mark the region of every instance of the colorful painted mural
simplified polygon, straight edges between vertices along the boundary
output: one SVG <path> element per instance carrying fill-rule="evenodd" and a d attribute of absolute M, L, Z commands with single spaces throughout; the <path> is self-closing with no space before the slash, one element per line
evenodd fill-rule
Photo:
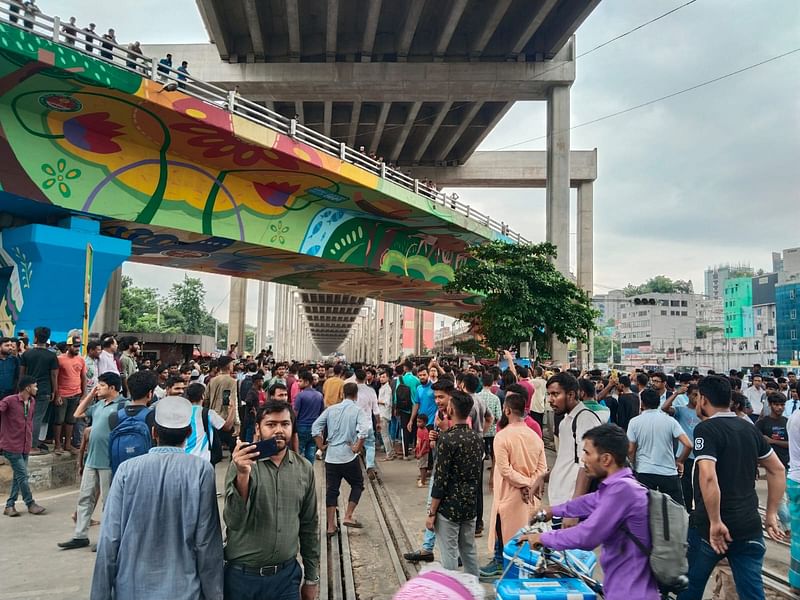
<path fill-rule="evenodd" d="M 447 313 L 476 299 L 452 299 L 441 292 L 467 246 L 498 237 L 497 233 L 375 175 L 282 134 L 179 91 L 169 92 L 160 84 L 0 22 L 0 185 L 7 192 L 107 220 L 103 232 L 119 237 L 134 236 L 136 249 L 155 242 L 159 259 L 148 252 L 134 253 L 134 260 L 172 264 L 178 260 L 183 268 L 216 270 L 265 279 L 303 280 L 302 285 L 379 297 L 406 304 L 433 306 Z"/>

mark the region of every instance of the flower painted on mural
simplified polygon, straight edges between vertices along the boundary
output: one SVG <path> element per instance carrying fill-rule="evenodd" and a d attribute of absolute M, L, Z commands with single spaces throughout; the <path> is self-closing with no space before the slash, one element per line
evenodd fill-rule
<path fill-rule="evenodd" d="M 289 231 L 289 227 L 283 225 L 282 221 L 278 221 L 270 225 L 270 229 L 274 235 L 270 238 L 270 242 L 278 242 L 283 245 L 286 241 L 285 236 Z"/>
<path fill-rule="evenodd" d="M 55 168 L 51 165 L 46 163 L 41 166 L 42 171 L 49 177 L 42 182 L 43 189 L 49 189 L 56 186 L 61 195 L 65 198 L 71 197 L 71 190 L 68 181 L 77 179 L 82 175 L 79 169 L 67 169 L 66 161 L 63 159 L 59 159 L 56 164 Z"/>
<path fill-rule="evenodd" d="M 171 126 L 173 130 L 190 135 L 187 143 L 191 146 L 205 148 L 203 156 L 210 159 L 231 157 L 236 165 L 240 167 L 250 167 L 263 162 L 269 163 L 281 169 L 296 171 L 300 169 L 298 161 L 281 153 L 254 145 L 242 142 L 230 133 L 212 126 L 201 123 L 178 123 Z"/>
<path fill-rule="evenodd" d="M 123 134 L 123 125 L 110 121 L 108 112 L 97 112 L 74 117 L 64 122 L 63 128 L 64 136 L 71 144 L 87 151 L 102 154 L 111 154 L 121 151 L 121 147 L 112 139 Z"/>
<path fill-rule="evenodd" d="M 300 185 L 293 185 L 288 182 L 281 182 L 271 181 L 265 184 L 254 182 L 253 186 L 263 201 L 272 206 L 278 207 L 282 207 L 286 206 L 291 198 L 301 187 Z"/>

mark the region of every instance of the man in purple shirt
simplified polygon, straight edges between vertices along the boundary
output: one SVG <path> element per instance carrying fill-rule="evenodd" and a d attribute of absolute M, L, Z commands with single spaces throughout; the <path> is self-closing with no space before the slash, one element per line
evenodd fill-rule
<path fill-rule="evenodd" d="M 589 478 L 601 480 L 597 491 L 542 511 L 548 521 L 554 516 L 586 519 L 571 528 L 531 534 L 520 537 L 534 546 L 541 545 L 557 550 L 576 549 L 592 550 L 598 546 L 602 546 L 600 561 L 604 575 L 605 600 L 658 600 L 660 596 L 656 582 L 649 566 L 649 558 L 623 533 L 622 524 L 646 547 L 651 547 L 648 519 L 648 496 L 646 488 L 639 484 L 626 464 L 628 442 L 625 430 L 614 424 L 603 424 L 586 432 L 584 436 L 583 463 Z"/>

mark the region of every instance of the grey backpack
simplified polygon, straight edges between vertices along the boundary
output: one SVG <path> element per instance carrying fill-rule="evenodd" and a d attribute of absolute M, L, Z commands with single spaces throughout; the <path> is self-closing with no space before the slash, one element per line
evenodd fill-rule
<path fill-rule="evenodd" d="M 652 548 L 648 550 L 642 542 L 630 532 L 625 524 L 621 525 L 622 530 L 644 554 L 649 557 L 649 565 L 661 592 L 680 592 L 688 587 L 688 561 L 687 556 L 689 519 L 685 507 L 677 503 L 667 494 L 648 488 L 649 527 L 651 535 Z"/>

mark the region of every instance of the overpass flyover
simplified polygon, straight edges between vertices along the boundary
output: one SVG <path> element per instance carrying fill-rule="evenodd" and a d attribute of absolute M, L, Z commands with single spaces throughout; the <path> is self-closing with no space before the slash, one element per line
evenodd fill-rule
<path fill-rule="evenodd" d="M 0 7 L 0 185 L 0 206 L 11 226 L 1 231 L 0 283 L 6 283 L 1 308 L 5 331 L 56 321 L 55 333 L 79 325 L 83 315 L 84 259 L 87 244 L 93 245 L 95 266 L 90 309 L 95 313 L 109 273 L 124 260 L 282 282 L 332 294 L 373 297 L 454 315 L 477 303 L 477 297 L 441 292 L 470 245 L 494 239 L 524 239 L 504 225 L 358 152 L 234 94 L 197 80 L 175 82 L 175 73 L 159 74 L 154 61 L 114 48 L 109 57 L 101 58 L 99 45 L 88 52 L 69 43 L 56 20 L 40 13 L 30 30 L 10 22 L 6 8 Z M 56 289 L 65 305 L 57 315 L 41 311 Z M 329 328 L 324 328 L 328 345 L 336 341 Z M 345 316 L 353 311 L 344 305 L 336 310 Z"/>

